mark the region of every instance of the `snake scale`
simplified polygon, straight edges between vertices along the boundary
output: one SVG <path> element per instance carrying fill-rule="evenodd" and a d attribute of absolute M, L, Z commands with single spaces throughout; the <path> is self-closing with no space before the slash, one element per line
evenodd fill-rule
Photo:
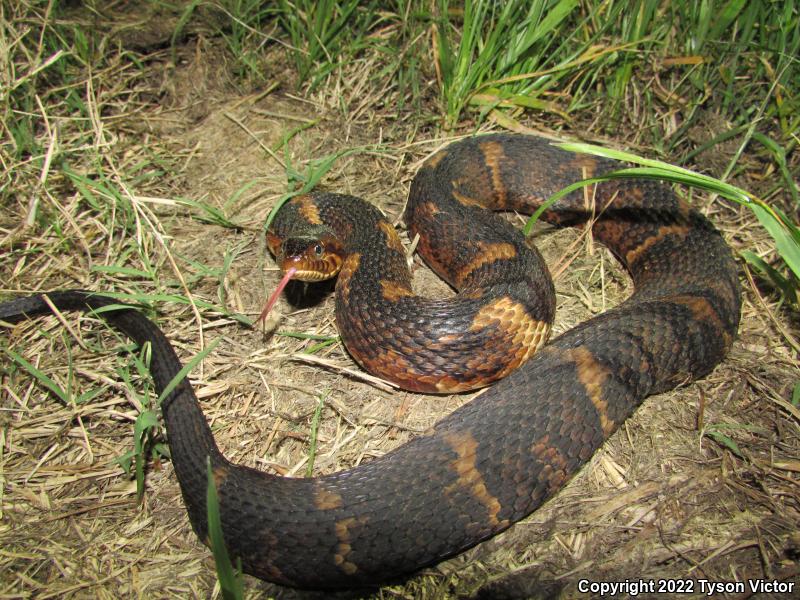
<path fill-rule="evenodd" d="M 206 496 L 208 456 L 218 491 L 226 546 L 249 574 L 284 585 L 320 589 L 359 587 L 395 579 L 464 551 L 524 518 L 562 487 L 645 398 L 706 375 L 722 360 L 736 335 L 742 302 L 735 264 L 726 242 L 706 219 L 675 196 L 667 185 L 647 180 L 613 180 L 595 186 L 593 207 L 587 207 L 584 193 L 577 192 L 558 201 L 543 214 L 546 220 L 563 226 L 591 222 L 593 235 L 618 257 L 632 277 L 635 291 L 626 301 L 558 336 L 511 374 L 407 444 L 353 469 L 313 478 L 284 478 L 230 463 L 219 450 L 189 381 L 183 380 L 161 404 L 172 460 L 192 526 L 207 544 Z M 524 245 L 466 233 L 467 221 L 485 221 L 475 210 L 479 203 L 506 210 L 527 210 L 571 182 L 619 167 L 615 162 L 563 152 L 537 137 L 500 134 L 470 138 L 450 145 L 426 161 L 412 183 L 406 218 L 413 233 L 419 221 L 429 219 L 441 229 L 420 244 L 427 261 L 440 268 L 470 306 L 473 329 L 486 344 L 499 344 L 492 335 L 526 322 L 534 328 L 519 336 L 542 343 L 552 312 L 552 284 L 538 276 L 518 273 L 493 282 L 490 263 L 514 261 Z M 376 311 L 361 311 L 337 324 L 352 354 L 364 365 L 401 379 L 423 378 L 417 389 L 436 389 L 438 372 L 420 372 L 437 357 L 411 362 L 371 346 L 374 329 L 387 329 L 400 349 L 417 338 L 394 335 L 402 319 L 382 314 L 411 296 L 392 260 L 366 258 L 359 246 L 345 259 L 337 286 L 337 308 L 351 308 L 362 291 Z M 140 344 L 151 342 L 150 371 L 160 393 L 182 366 L 163 332 L 133 307 L 101 312 L 102 318 Z M 84 311 L 120 303 L 99 293 L 68 291 L 46 295 L 58 309 Z M 0 319 L 10 323 L 51 311 L 41 294 L 0 304 Z M 449 250 L 439 250 L 436 242 L 449 231 L 475 243 L 456 268 L 445 265 Z M 378 233 L 391 254 L 401 252 L 381 219 L 364 226 L 346 225 L 351 234 Z M 295 202 L 314 218 L 326 215 L 325 194 L 305 196 Z M 505 373 L 507 364 L 486 367 L 471 383 L 481 385 Z M 525 284 L 508 283 L 528 277 L 543 291 L 528 298 Z M 507 341 L 508 354 L 521 363 L 528 353 Z M 456 369 L 446 389 L 458 388 L 466 363 Z M 459 345 L 446 332 L 436 348 Z M 464 223 L 452 223 L 450 213 L 463 211 Z M 540 262 L 536 252 L 523 261 Z"/>

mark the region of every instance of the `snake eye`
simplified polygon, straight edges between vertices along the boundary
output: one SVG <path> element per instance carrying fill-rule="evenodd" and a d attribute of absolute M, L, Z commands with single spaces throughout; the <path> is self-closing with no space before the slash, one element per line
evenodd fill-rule
<path fill-rule="evenodd" d="M 323 245 L 318 243 L 314 246 L 313 250 L 315 254 L 317 257 L 321 257 L 323 254 L 324 250 Z"/>

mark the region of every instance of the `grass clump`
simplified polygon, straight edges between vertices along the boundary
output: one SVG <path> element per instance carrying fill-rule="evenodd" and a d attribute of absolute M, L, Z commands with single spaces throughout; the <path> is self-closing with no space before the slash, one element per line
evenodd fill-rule
<path fill-rule="evenodd" d="M 356 0 L 323 0 L 319 2 L 311 0 L 279 0 L 278 4 L 280 25 L 287 34 L 293 49 L 293 56 L 300 81 L 307 82 L 311 90 L 320 84 L 345 58 L 353 56 L 365 45 L 365 36 L 377 17 L 378 2 L 372 1 L 365 4 Z"/>
<path fill-rule="evenodd" d="M 686 162 L 721 152 L 724 144 L 735 144 L 734 150 L 723 154 L 727 160 L 717 187 L 732 186 L 731 180 L 750 168 L 754 156 L 773 174 L 772 184 L 747 195 L 756 201 L 746 202 L 775 240 L 780 259 L 772 265 L 751 254 L 744 255 L 751 267 L 777 288 L 791 305 L 796 303 L 800 273 L 800 237 L 793 214 L 799 211 L 796 150 L 800 121 L 800 16 L 794 2 L 740 1 L 662 2 L 655 0 L 588 2 L 569 0 L 511 1 L 502 3 L 480 0 L 465 3 L 461 12 L 445 0 L 437 2 L 435 53 L 445 127 L 454 127 L 470 108 L 477 108 L 479 121 L 489 116 L 515 130 L 523 127 L 517 121 L 526 112 L 550 115 L 570 123 L 578 114 L 594 113 L 594 131 L 614 135 L 621 129 L 634 129 L 636 136 L 663 154 Z M 690 139 L 707 126 L 710 110 L 719 125 L 700 146 Z"/>

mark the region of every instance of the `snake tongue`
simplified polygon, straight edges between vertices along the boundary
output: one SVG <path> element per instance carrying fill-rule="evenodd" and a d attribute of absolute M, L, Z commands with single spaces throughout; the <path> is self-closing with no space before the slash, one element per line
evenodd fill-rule
<path fill-rule="evenodd" d="M 277 301 L 278 298 L 288 283 L 289 280 L 293 277 L 297 270 L 295 267 L 290 267 L 285 273 L 274 292 L 270 296 L 264 308 L 256 321 L 256 323 L 267 320 L 266 319 Z"/>

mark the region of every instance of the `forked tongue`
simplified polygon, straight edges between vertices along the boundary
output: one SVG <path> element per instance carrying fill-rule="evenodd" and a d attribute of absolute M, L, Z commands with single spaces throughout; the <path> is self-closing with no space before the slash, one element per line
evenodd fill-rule
<path fill-rule="evenodd" d="M 285 273 L 274 292 L 270 296 L 264 308 L 257 319 L 256 323 L 263 321 L 265 321 L 278 299 L 280 295 L 290 280 L 297 271 L 296 267 L 290 267 Z"/>

